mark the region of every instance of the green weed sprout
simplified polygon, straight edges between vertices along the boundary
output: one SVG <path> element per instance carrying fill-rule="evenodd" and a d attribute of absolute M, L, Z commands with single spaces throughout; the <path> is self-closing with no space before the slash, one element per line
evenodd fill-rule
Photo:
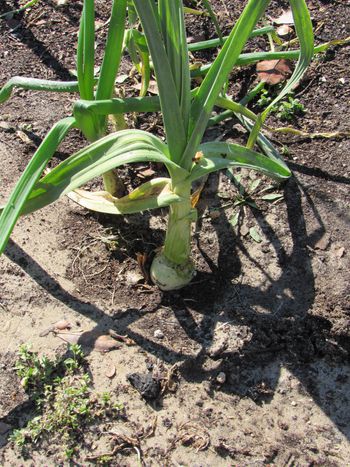
<path fill-rule="evenodd" d="M 301 78 L 311 60 L 314 51 L 312 26 L 309 14 L 304 0 L 290 0 L 301 50 L 295 53 L 298 60 L 294 73 L 280 94 L 260 116 L 256 116 L 241 103 L 236 103 L 222 94 L 222 90 L 234 66 L 247 60 L 256 60 L 257 54 L 242 54 L 242 50 L 268 5 L 270 0 L 249 0 L 245 8 L 214 62 L 206 68 L 206 74 L 199 88 L 191 91 L 191 79 L 182 0 L 158 0 L 158 5 L 152 0 L 134 0 L 134 5 L 140 19 L 154 69 L 160 97 L 150 98 L 107 99 L 101 101 L 102 86 L 98 86 L 94 103 L 93 61 L 88 53 L 84 59 L 81 54 L 85 50 L 80 44 L 78 56 L 78 75 L 79 87 L 83 100 L 75 106 L 75 111 L 71 123 L 78 121 L 87 135 L 89 131 L 95 137 L 105 121 L 105 114 L 124 113 L 132 109 L 138 111 L 161 109 L 166 137 L 166 143 L 150 133 L 138 130 L 123 130 L 101 138 L 74 154 L 37 182 L 36 175 L 42 170 L 42 166 L 25 170 L 30 175 L 35 174 L 34 181 L 27 190 L 25 185 L 18 188 L 18 196 L 8 203 L 0 220 L 1 229 L 11 220 L 11 213 L 24 214 L 40 208 L 71 192 L 77 201 L 88 208 L 112 214 L 126 214 L 169 205 L 169 217 L 164 246 L 157 254 L 151 267 L 151 279 L 163 290 L 173 290 L 184 286 L 190 282 L 194 274 L 194 267 L 191 258 L 191 226 L 196 218 L 196 211 L 191 202 L 191 190 L 193 182 L 212 172 L 227 168 L 244 167 L 256 170 L 278 180 L 287 179 L 291 173 L 269 142 L 260 133 L 260 128 L 272 105 L 288 93 Z M 146 161 L 160 162 L 168 169 L 169 177 L 156 178 L 144 184 L 125 197 L 118 199 L 106 191 L 93 193 L 77 189 L 91 179 L 124 164 Z M 247 147 L 223 142 L 202 143 L 202 138 L 211 117 L 214 105 L 218 105 L 235 113 L 251 132 Z M 91 24 L 83 19 L 80 38 L 84 35 Z M 256 140 L 264 150 L 264 155 L 253 150 Z M 85 16 L 91 7 L 90 1 L 84 5 Z M 7 240 L 2 230 L 2 248 Z M 5 232 L 11 231 L 13 225 L 8 224 Z"/>

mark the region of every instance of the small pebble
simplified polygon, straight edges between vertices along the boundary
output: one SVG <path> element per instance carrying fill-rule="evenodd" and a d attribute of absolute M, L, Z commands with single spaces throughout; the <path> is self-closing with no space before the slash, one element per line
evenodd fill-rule
<path fill-rule="evenodd" d="M 294 401 L 292 401 L 291 404 L 293 407 L 297 406 L 297 403 Z"/>
<path fill-rule="evenodd" d="M 217 377 L 216 379 L 219 384 L 224 384 L 226 380 L 226 374 L 224 372 L 220 372 Z"/>
<path fill-rule="evenodd" d="M 158 339 L 163 339 L 164 337 L 164 333 L 159 329 L 158 329 L 154 331 L 154 337 Z"/>

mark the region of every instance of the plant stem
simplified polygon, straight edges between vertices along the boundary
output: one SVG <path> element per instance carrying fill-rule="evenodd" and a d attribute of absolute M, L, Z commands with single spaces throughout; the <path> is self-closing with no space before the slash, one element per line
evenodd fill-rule
<path fill-rule="evenodd" d="M 191 204 L 191 200 L 190 196 L 191 192 L 191 188 L 189 184 L 186 184 L 186 186 L 179 189 L 175 187 L 173 191 L 178 195 L 186 199 L 182 202 L 172 204 L 170 207 L 167 231 L 163 251 L 165 256 L 172 262 L 178 264 L 182 264 L 189 261 L 191 249 L 191 232 L 192 214 L 193 210 Z"/>
<path fill-rule="evenodd" d="M 191 258 L 191 225 L 194 218 L 194 211 L 191 204 L 191 184 L 187 182 L 174 187 L 173 191 L 185 200 L 181 202 L 172 204 L 170 207 L 167 232 L 163 249 L 158 253 L 153 261 L 151 268 L 151 277 L 154 283 L 162 290 L 166 291 L 178 289 L 187 285 L 191 280 L 195 273 L 194 267 Z"/>

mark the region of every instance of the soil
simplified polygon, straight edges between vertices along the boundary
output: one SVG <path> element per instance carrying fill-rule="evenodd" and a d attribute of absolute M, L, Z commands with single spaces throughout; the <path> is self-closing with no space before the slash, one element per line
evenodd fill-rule
<path fill-rule="evenodd" d="M 232 216 L 238 210 L 228 205 L 238 195 L 226 173 L 210 176 L 198 206 L 199 218 L 193 240 L 193 255 L 198 273 L 192 284 L 179 292 L 162 293 L 143 278 L 137 261 L 141 253 L 148 261 L 165 236 L 167 210 L 120 218 L 95 215 L 64 199 L 36 213 L 20 219 L 0 264 L 0 311 L 3 323 L 0 335 L 1 366 L 0 423 L 1 464 L 6 466 L 29 465 L 64 465 L 60 446 L 32 446 L 24 456 L 7 437 L 13 428 L 22 427 L 33 415 L 33 405 L 23 390 L 13 368 L 19 344 L 28 343 L 41 354 L 56 355 L 67 348 L 57 336 L 42 332 L 63 317 L 72 323 L 73 329 L 105 334 L 111 329 L 134 340 L 135 345 L 123 345 L 107 354 L 86 352 L 96 392 L 109 392 L 126 406 L 127 421 L 108 422 L 108 429 L 135 437 L 152 425 L 151 436 L 139 438 L 144 465 L 186 465 L 209 466 L 249 465 L 306 466 L 343 466 L 349 464 L 350 408 L 349 215 L 349 138 L 302 138 L 275 134 L 275 143 L 288 149 L 285 156 L 294 176 L 279 190 L 284 200 L 270 204 L 253 195 L 258 208 L 245 207 L 239 225 L 232 227 Z M 0 84 L 16 75 L 66 80 L 71 78 L 81 2 L 75 0 L 58 9 L 53 1 L 48 1 L 24 14 L 0 23 Z M 1 183 L 0 202 L 4 202 L 40 141 L 57 120 L 70 114 L 76 95 L 18 91 L 1 107 L 0 124 Z M 307 110 L 291 124 L 307 132 L 349 131 L 350 78 L 348 72 L 350 45 L 334 48 L 314 62 L 295 93 Z M 350 36 L 349 1 L 309 0 L 318 43 Z M 108 430 L 87 428 L 89 442 L 81 443 L 75 465 L 91 465 L 87 457 L 112 450 Z M 224 30 L 229 28 L 241 10 L 243 1 L 212 1 Z M 238 96 L 257 79 L 254 66 L 233 74 L 230 89 Z M 243 142 L 244 132 L 235 122 L 227 121 L 206 136 Z M 189 23 L 189 35 L 198 40 L 215 36 L 211 22 L 197 19 Z M 52 165 L 86 143 L 75 130 L 60 147 Z M 136 450 L 121 450 L 107 465 L 126 466 L 138 465 Z M 123 173 L 127 184 L 145 180 L 145 167 L 126 168 Z M 101 25 L 108 17 L 109 2 L 97 1 L 97 18 Z M 276 17 L 289 2 L 273 1 L 269 14 Z M 138 127 L 158 129 L 158 123 L 148 118 L 134 122 Z M 18 3 L 6 0 L 0 4 L 0 14 L 13 8 Z M 267 45 L 262 38 L 250 43 L 251 50 Z M 262 241 L 256 243 L 247 232 L 254 227 Z M 142 388 L 130 385 L 130 374 L 136 374 Z M 272 115 L 270 126 L 286 126 Z M 143 398 L 143 392 L 154 395 L 151 383 L 158 387 L 154 397 Z M 243 171 L 244 180 L 262 178 Z M 96 46 L 100 55 L 105 28 Z M 125 85 L 130 92 L 133 83 L 130 77 Z M 126 59 L 123 70 L 131 69 Z"/>

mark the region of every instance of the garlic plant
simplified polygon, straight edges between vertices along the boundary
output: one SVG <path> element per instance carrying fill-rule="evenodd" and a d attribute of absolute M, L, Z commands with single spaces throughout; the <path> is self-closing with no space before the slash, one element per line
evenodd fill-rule
<path fill-rule="evenodd" d="M 123 215 L 160 207 L 169 207 L 168 227 L 163 248 L 156 255 L 151 268 L 151 279 L 163 290 L 173 290 L 184 286 L 190 282 L 194 274 L 194 266 L 191 259 L 191 227 L 196 218 L 196 211 L 191 202 L 192 183 L 212 172 L 231 167 L 245 167 L 256 170 L 278 180 L 286 179 L 292 174 L 268 140 L 259 132 L 270 108 L 258 117 L 245 107 L 244 103 L 236 103 L 223 93 L 224 86 L 233 67 L 245 61 L 251 63 L 260 59 L 259 54 L 243 54 L 243 49 L 271 0 L 249 0 L 240 17 L 224 42 L 216 59 L 203 71 L 204 79 L 198 88 L 192 89 L 189 57 L 182 0 L 134 0 L 133 5 L 142 24 L 142 30 L 153 66 L 160 96 L 117 99 L 110 99 L 121 55 L 126 5 L 126 0 L 115 0 L 105 57 L 95 92 L 94 67 L 92 42 L 93 32 L 93 1 L 86 0 L 80 29 L 78 55 L 78 86 L 82 99 L 74 106 L 74 115 L 57 124 L 44 141 L 22 176 L 3 211 L 0 220 L 0 253 L 4 250 L 8 238 L 19 215 L 35 211 L 55 201 L 66 194 L 89 209 L 110 214 Z M 121 198 L 114 197 L 112 191 L 88 192 L 79 188 L 93 178 L 105 174 L 124 164 L 148 161 L 163 163 L 168 172 L 168 177 L 155 178 Z M 301 78 L 311 60 L 314 50 L 311 20 L 304 0 L 290 0 L 301 49 L 294 53 L 298 60 L 293 74 L 280 94 L 271 105 L 284 96 Z M 202 142 L 203 135 L 211 120 L 214 104 L 233 112 L 251 132 L 247 147 L 225 142 Z M 127 129 L 104 136 L 106 115 L 133 112 L 151 112 L 161 109 L 166 137 L 165 142 L 150 133 L 139 130 Z M 59 143 L 71 127 L 79 127 L 92 143 L 68 158 L 39 180 L 41 173 Z M 71 90 L 77 83 L 68 83 L 65 88 L 57 90 Z M 254 150 L 256 141 L 263 151 L 263 155 Z M 10 86 L 0 92 L 0 103 L 4 93 L 9 92 Z M 112 53 L 116 43 L 116 56 Z"/>

